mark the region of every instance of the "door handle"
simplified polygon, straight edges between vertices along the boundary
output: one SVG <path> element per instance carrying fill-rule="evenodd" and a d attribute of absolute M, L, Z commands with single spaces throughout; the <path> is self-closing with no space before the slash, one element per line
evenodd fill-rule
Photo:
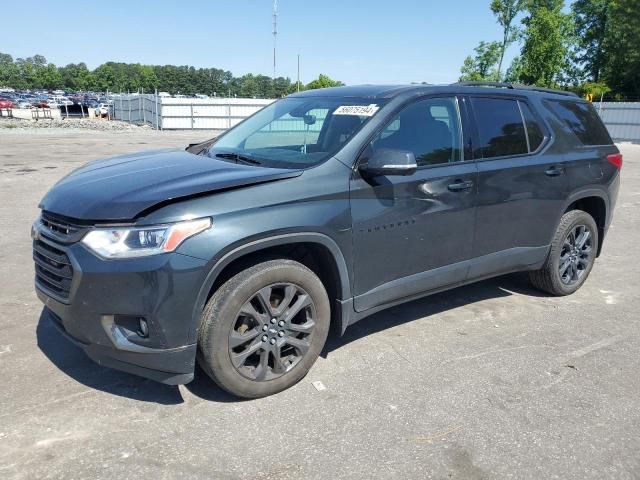
<path fill-rule="evenodd" d="M 457 192 L 466 190 L 470 189 L 473 185 L 473 181 L 467 180 L 468 181 L 457 180 L 457 181 L 453 183 L 448 185 L 448 189 L 453 192 Z"/>
<path fill-rule="evenodd" d="M 563 174 L 564 172 L 564 167 L 559 167 L 553 166 L 548 169 L 545 172 L 546 175 L 552 177 L 559 176 Z"/>

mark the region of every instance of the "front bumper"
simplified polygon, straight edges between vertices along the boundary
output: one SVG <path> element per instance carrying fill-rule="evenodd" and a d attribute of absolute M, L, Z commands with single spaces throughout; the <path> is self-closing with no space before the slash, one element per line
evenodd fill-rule
<path fill-rule="evenodd" d="M 73 272 L 67 296 L 62 296 L 37 279 L 35 284 L 37 295 L 45 305 L 45 314 L 66 337 L 85 351 L 90 358 L 100 364 L 167 384 L 185 384 L 193 379 L 195 363 L 196 345 L 190 337 L 193 325 L 193 314 L 197 296 L 206 274 L 206 261 L 176 253 L 124 260 L 101 260 L 78 243 L 63 245 L 40 234 L 36 241 L 45 243 L 65 254 L 71 264 Z M 143 318 L 149 327 L 145 337 L 136 327 Z"/>

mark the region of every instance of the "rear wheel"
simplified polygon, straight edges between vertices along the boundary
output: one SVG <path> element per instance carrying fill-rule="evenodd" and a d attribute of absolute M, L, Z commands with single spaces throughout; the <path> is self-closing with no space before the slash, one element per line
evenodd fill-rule
<path fill-rule="evenodd" d="M 239 273 L 222 285 L 209 301 L 203 313 L 199 335 L 199 363 L 212 379 L 225 390 L 240 397 L 255 398 L 272 394 L 290 387 L 304 377 L 317 358 L 326 341 L 330 322 L 330 308 L 327 294 L 321 281 L 312 271 L 298 262 L 284 259 L 260 263 Z"/>
<path fill-rule="evenodd" d="M 530 280 L 536 288 L 558 296 L 569 295 L 578 290 L 586 280 L 594 264 L 598 248 L 598 231 L 594 219 L 586 212 L 579 210 L 574 210 L 564 214 L 556 231 L 547 260 L 541 269 L 530 273 Z"/>

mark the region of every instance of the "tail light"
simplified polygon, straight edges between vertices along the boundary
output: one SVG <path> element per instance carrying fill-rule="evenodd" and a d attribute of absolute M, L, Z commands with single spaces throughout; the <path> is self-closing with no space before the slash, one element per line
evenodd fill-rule
<path fill-rule="evenodd" d="M 621 169 L 623 161 L 623 156 L 620 152 L 616 154 L 611 154 L 607 156 L 607 161 L 614 166 L 619 170 Z"/>

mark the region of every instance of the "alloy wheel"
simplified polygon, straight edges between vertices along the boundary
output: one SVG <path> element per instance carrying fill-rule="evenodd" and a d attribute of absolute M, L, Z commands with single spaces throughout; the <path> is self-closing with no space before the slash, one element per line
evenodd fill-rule
<path fill-rule="evenodd" d="M 254 293 L 243 305 L 229 334 L 229 353 L 232 365 L 243 376 L 255 381 L 266 381 L 280 377 L 296 366 L 306 354 L 310 347 L 314 328 L 316 311 L 313 301 L 308 293 L 299 286 L 289 283 L 279 283 L 267 286 Z"/>
<path fill-rule="evenodd" d="M 561 250 L 558 269 L 561 281 L 566 285 L 573 285 L 579 282 L 591 264 L 593 255 L 592 242 L 592 233 L 588 227 L 584 225 L 576 225 L 569 233 L 565 239 Z"/>

